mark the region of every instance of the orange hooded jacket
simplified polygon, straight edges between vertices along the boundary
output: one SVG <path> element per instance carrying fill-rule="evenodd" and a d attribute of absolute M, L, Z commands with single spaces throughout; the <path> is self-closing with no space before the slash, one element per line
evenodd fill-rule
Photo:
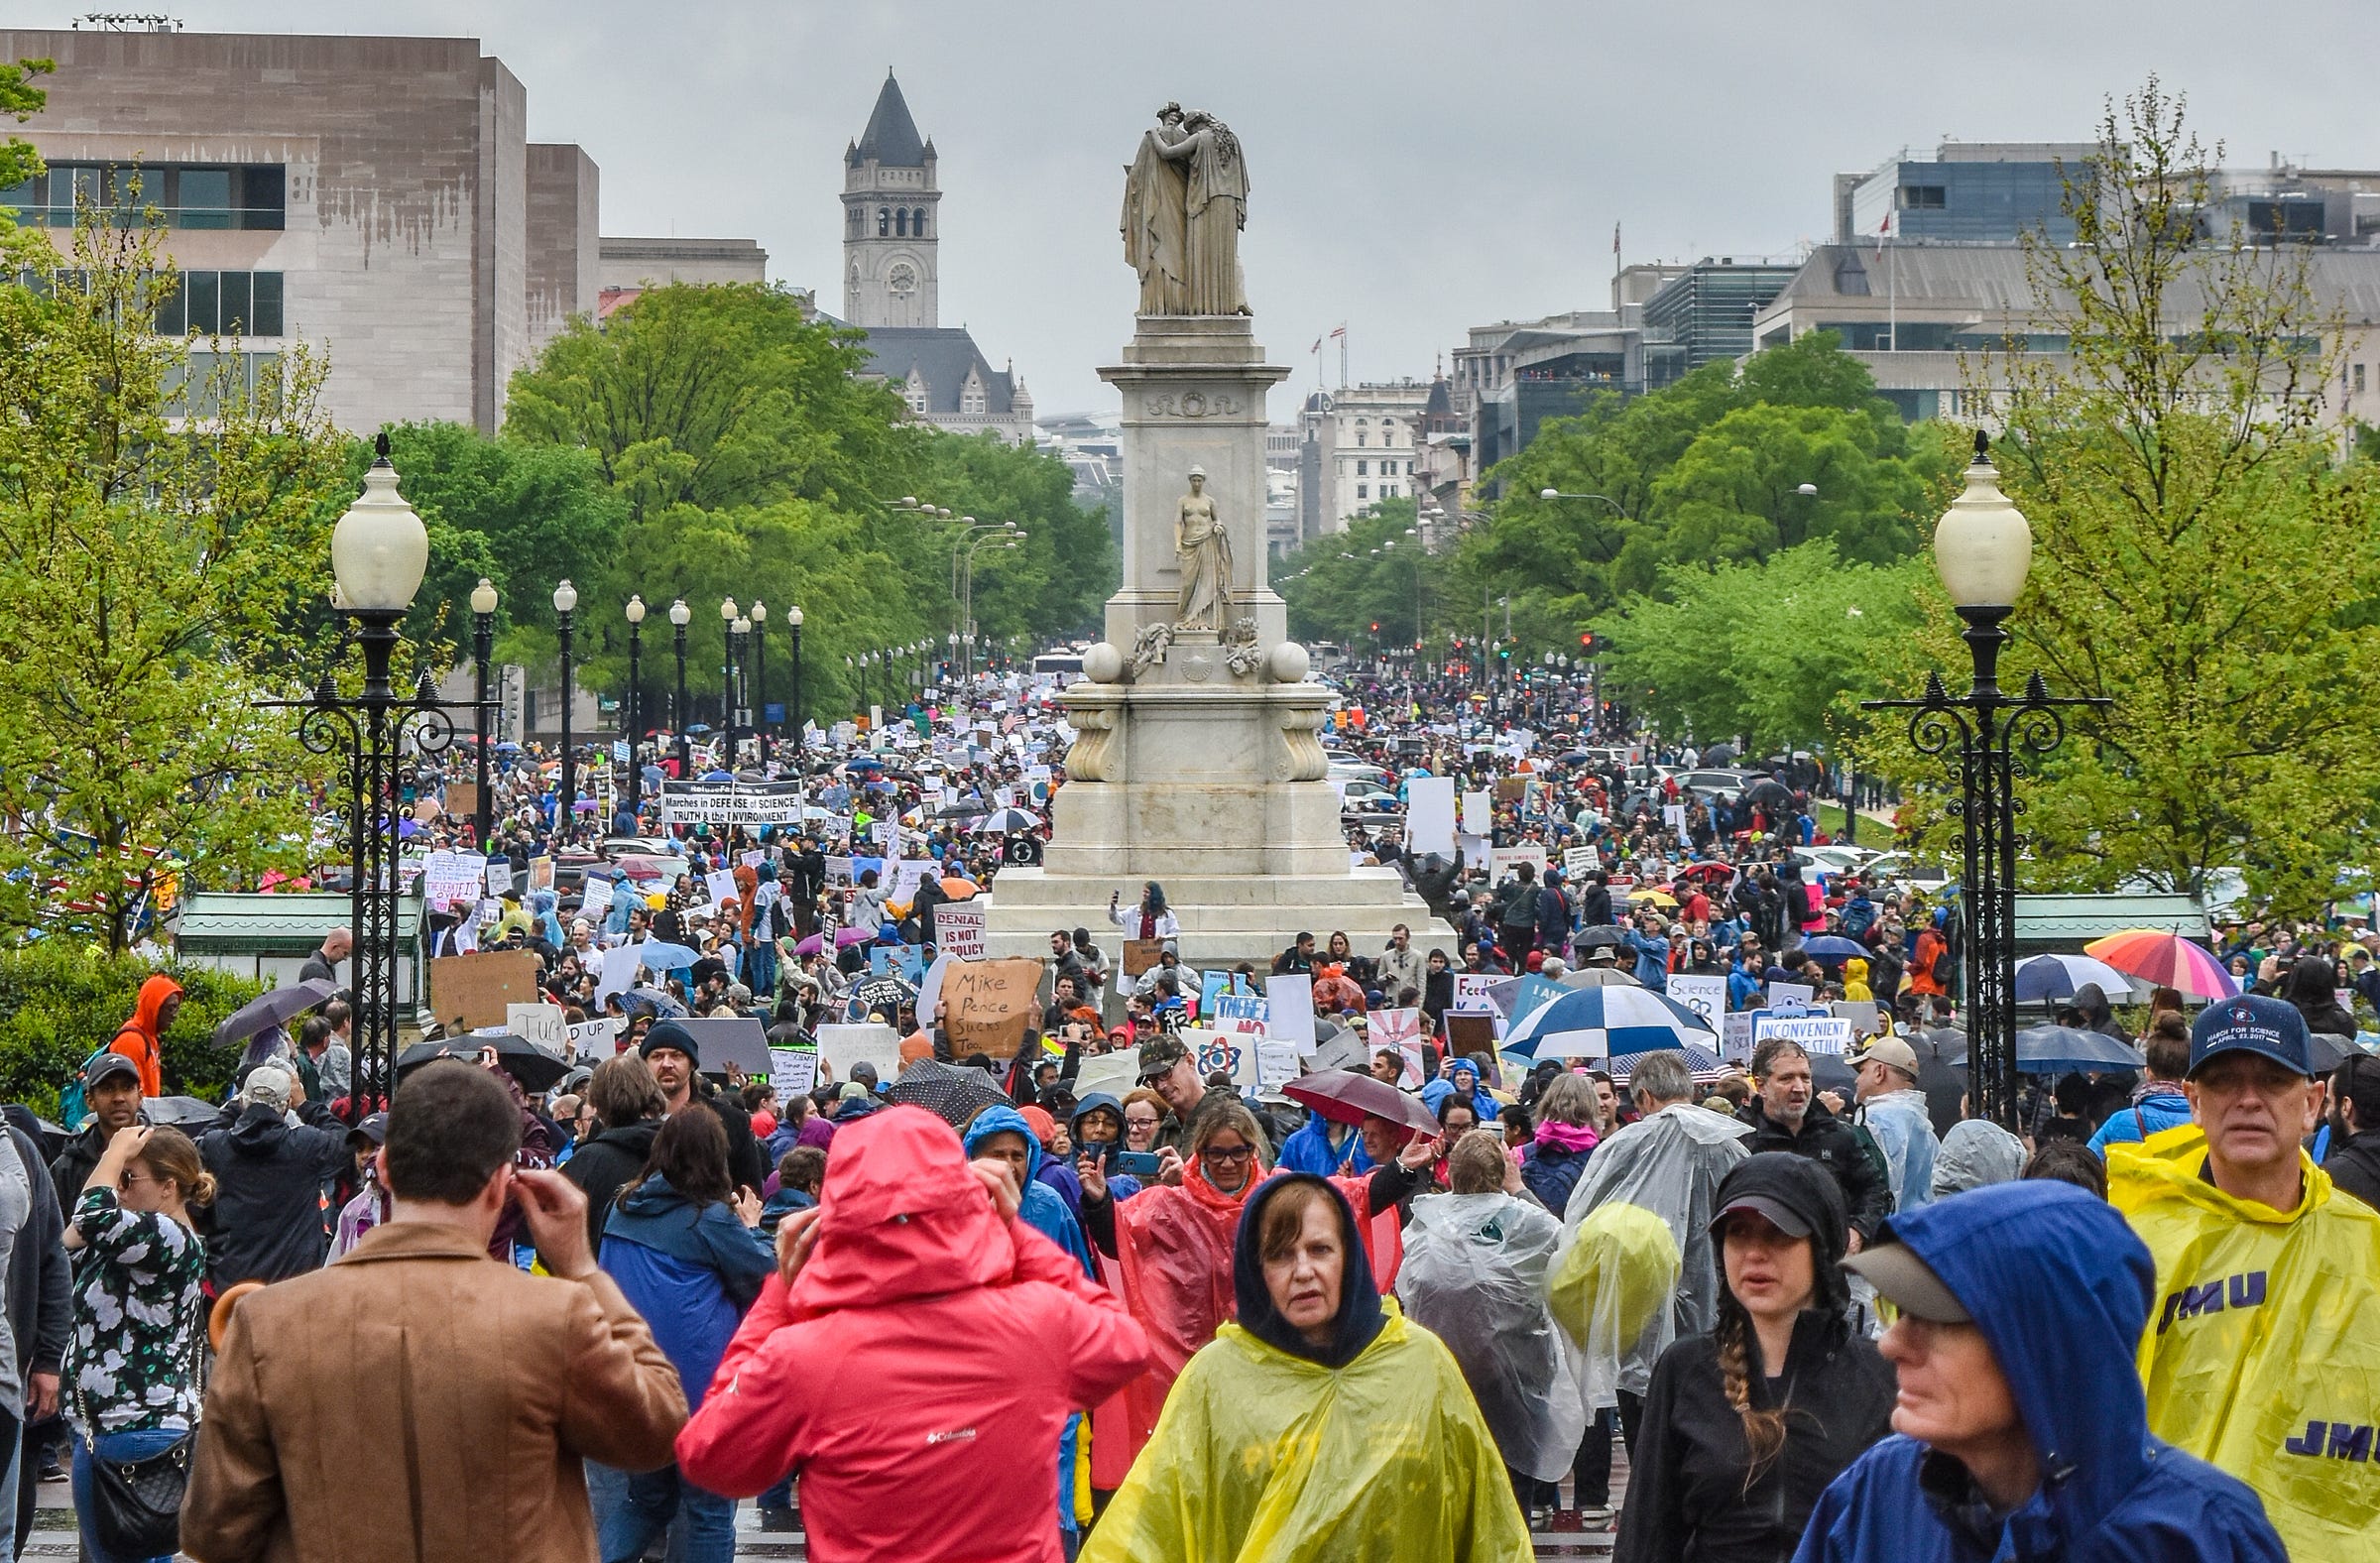
<path fill-rule="evenodd" d="M 162 1013 L 169 1000 L 180 997 L 184 991 L 178 981 L 161 973 L 150 976 L 140 989 L 134 1013 L 112 1039 L 107 1049 L 133 1059 L 140 1072 L 143 1095 L 151 1100 L 162 1096 Z"/>

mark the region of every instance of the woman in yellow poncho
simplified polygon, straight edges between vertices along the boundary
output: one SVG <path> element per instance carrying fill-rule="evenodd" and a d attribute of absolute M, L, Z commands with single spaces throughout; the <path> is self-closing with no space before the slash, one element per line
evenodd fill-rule
<path fill-rule="evenodd" d="M 1349 1203 L 1326 1180 L 1303 1173 L 1271 1177 L 1250 1200 L 1237 1237 L 1233 1267 L 1238 1317 L 1192 1357 L 1168 1398 L 1155 1432 L 1084 1546 L 1082 1563 L 1298 1563 L 1353 1559 L 1370 1563 L 1499 1563 L 1530 1558 L 1532 1544 L 1496 1447 L 1451 1352 L 1377 1293 Z"/>

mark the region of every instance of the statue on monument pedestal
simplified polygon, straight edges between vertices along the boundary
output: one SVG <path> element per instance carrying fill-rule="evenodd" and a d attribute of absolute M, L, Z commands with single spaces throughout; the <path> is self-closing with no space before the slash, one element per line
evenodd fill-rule
<path fill-rule="evenodd" d="M 1237 251 L 1239 231 L 1245 226 L 1248 180 L 1240 143 L 1226 125 L 1205 111 L 1185 112 L 1178 103 L 1168 103 L 1158 114 L 1158 126 L 1145 133 L 1134 162 L 1129 167 L 1122 225 L 1127 257 L 1140 277 L 1140 315 L 1221 315 L 1249 313 Z"/>
<path fill-rule="evenodd" d="M 1204 493 L 1206 475 L 1202 467 L 1193 466 L 1188 473 L 1189 491 L 1178 501 L 1175 531 L 1176 551 L 1181 577 L 1174 628 L 1222 631 L 1230 627 L 1233 566 L 1228 533 L 1212 497 Z"/>

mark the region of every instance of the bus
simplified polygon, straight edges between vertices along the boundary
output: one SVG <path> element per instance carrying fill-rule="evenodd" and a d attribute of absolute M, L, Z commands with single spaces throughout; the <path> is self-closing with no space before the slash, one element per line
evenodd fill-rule
<path fill-rule="evenodd" d="M 1079 679 L 1083 672 L 1083 657 L 1079 651 L 1064 651 L 1037 655 L 1032 661 L 1031 670 L 1035 676 L 1055 676 L 1070 679 Z"/>

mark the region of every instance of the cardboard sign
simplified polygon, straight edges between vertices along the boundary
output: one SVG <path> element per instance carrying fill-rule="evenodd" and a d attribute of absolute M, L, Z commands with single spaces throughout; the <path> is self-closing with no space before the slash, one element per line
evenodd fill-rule
<path fill-rule="evenodd" d="M 1021 1045 L 1042 972 L 1042 961 L 1029 957 L 993 960 L 953 961 L 947 966 L 939 1000 L 953 1055 L 962 1056 L 979 1050 L 998 1060 L 1012 1058 Z"/>
<path fill-rule="evenodd" d="M 964 903 L 943 903 L 932 908 L 934 925 L 933 935 L 939 954 L 955 960 L 977 961 L 986 955 L 988 907 L 973 902 Z"/>
<path fill-rule="evenodd" d="M 541 1003 L 537 982 L 538 960 L 534 953 L 524 950 L 447 956 L 429 961 L 430 1016 L 450 1028 L 458 1023 L 467 1028 L 501 1025 L 508 1021 L 508 1005 Z"/>
<path fill-rule="evenodd" d="M 1666 990 L 1669 998 L 1701 1017 L 1716 1034 L 1726 1013 L 1726 979 L 1714 975 L 1693 975 L 1673 973 L 1667 977 Z"/>
<path fill-rule="evenodd" d="M 620 1019 L 606 1018 L 566 1026 L 569 1057 L 578 1060 L 601 1060 L 615 1055 L 618 1050 L 617 1039 L 625 1022 Z"/>
<path fill-rule="evenodd" d="M 528 867 L 528 888 L 533 891 L 554 889 L 554 861 L 549 855 L 531 858 Z"/>
<path fill-rule="evenodd" d="M 759 1018 L 737 1017 L 686 1019 L 673 1022 L 684 1026 L 699 1046 L 699 1070 L 706 1075 L 724 1078 L 731 1063 L 747 1078 L 767 1077 L 771 1065 L 765 1027 Z"/>
<path fill-rule="evenodd" d="M 567 1015 L 561 1007 L 545 1003 L 528 1004 L 507 1004 L 504 1023 L 505 1029 L 536 1045 L 566 1057 L 570 1056 Z"/>
<path fill-rule="evenodd" d="M 795 1095 L 804 1095 L 811 1091 L 816 1082 L 819 1059 L 817 1048 L 777 1047 L 772 1046 L 769 1051 L 771 1061 L 770 1080 L 781 1105 Z"/>
<path fill-rule="evenodd" d="M 881 1023 L 823 1024 L 816 1027 L 819 1060 L 835 1079 L 849 1080 L 851 1066 L 865 1061 L 877 1070 L 881 1084 L 897 1076 L 899 1037 L 892 1026 Z"/>
<path fill-rule="evenodd" d="M 1471 1055 L 1495 1052 L 1497 1043 L 1497 1022 L 1500 1018 L 1493 1014 L 1460 1013 L 1450 1011 L 1444 1016 L 1450 1052 Z"/>
<path fill-rule="evenodd" d="M 1772 1036 L 1787 1037 L 1802 1045 L 1807 1053 L 1842 1055 L 1851 1050 L 1853 1028 L 1850 1020 L 1832 1016 L 1777 1017 L 1756 1013 L 1753 1017 L 1753 1044 Z"/>
<path fill-rule="evenodd" d="M 1493 784 L 1493 795 L 1497 803 L 1521 801 L 1525 793 L 1526 778 L 1512 776 L 1497 778 Z"/>
<path fill-rule="evenodd" d="M 446 812 L 460 819 L 475 819 L 479 804 L 477 783 L 473 782 L 455 782 L 447 783 L 444 789 L 444 807 Z"/>
<path fill-rule="evenodd" d="M 1125 939 L 1123 951 L 1123 973 L 1128 978 L 1136 978 L 1159 964 L 1165 941 L 1160 939 Z"/>

